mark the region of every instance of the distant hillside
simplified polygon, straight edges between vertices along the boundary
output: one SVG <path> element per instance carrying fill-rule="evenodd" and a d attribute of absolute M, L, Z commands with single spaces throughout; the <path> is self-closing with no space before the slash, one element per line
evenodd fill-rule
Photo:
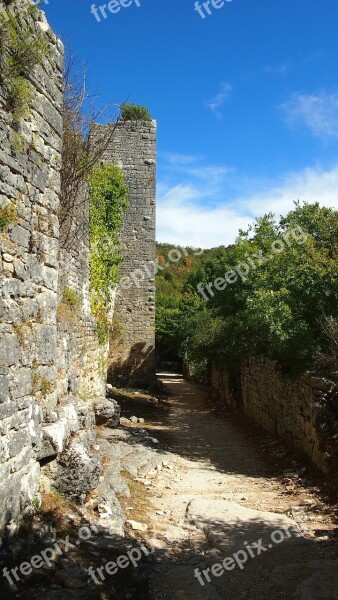
<path fill-rule="evenodd" d="M 205 251 L 197 250 L 187 247 L 180 247 L 164 243 L 156 243 L 156 254 L 159 267 L 156 280 L 157 292 L 158 297 L 162 296 L 180 298 L 182 287 L 189 272 L 196 266 L 198 266 Z"/>
<path fill-rule="evenodd" d="M 182 290 L 187 277 L 192 270 L 197 269 L 207 254 L 213 251 L 196 250 L 190 247 L 180 247 L 165 243 L 156 243 L 156 253 L 159 268 L 156 277 L 156 339 L 158 356 L 161 361 L 179 361 L 177 353 L 181 345 L 181 335 L 180 331 Z"/>

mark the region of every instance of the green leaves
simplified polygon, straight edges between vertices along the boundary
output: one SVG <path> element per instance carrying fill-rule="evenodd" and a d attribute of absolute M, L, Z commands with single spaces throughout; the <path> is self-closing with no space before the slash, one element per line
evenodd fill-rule
<path fill-rule="evenodd" d="M 196 362 L 204 357 L 213 362 L 218 361 L 233 369 L 239 366 L 243 357 L 249 354 L 263 354 L 279 361 L 291 371 L 296 373 L 314 366 L 318 355 L 330 357 L 330 365 L 334 354 L 338 369 L 338 355 L 332 328 L 324 327 L 322 323 L 337 322 L 338 310 L 338 212 L 321 206 L 317 203 L 312 205 L 295 203 L 295 209 L 278 222 L 270 214 L 260 219 L 246 232 L 240 232 L 235 245 L 205 255 L 198 269 L 189 273 L 184 286 L 183 302 L 186 328 L 183 345 L 188 362 Z M 202 308 L 201 304 L 202 298 L 196 289 L 199 283 L 205 286 L 223 277 L 226 271 L 238 269 L 238 264 L 250 267 L 245 277 L 239 277 L 221 291 L 214 290 Z"/>
<path fill-rule="evenodd" d="M 123 216 L 127 203 L 127 195 L 128 189 L 124 182 L 124 176 L 121 170 L 113 165 L 107 164 L 94 170 L 89 178 L 90 198 L 90 272 L 91 305 L 92 311 L 98 321 L 98 329 L 99 339 L 103 343 L 107 340 L 109 332 L 108 316 L 112 297 L 112 291 L 118 280 L 118 267 L 122 259 L 120 248 L 119 232 L 123 222 Z"/>
<path fill-rule="evenodd" d="M 17 217 L 17 213 L 15 207 L 12 203 L 9 202 L 6 206 L 0 206 L 0 233 L 4 231 L 8 226 L 16 221 Z"/>
<path fill-rule="evenodd" d="M 121 108 L 121 117 L 123 121 L 135 121 L 139 120 L 144 121 L 153 121 L 149 111 L 146 107 L 129 103 L 124 103 Z"/>

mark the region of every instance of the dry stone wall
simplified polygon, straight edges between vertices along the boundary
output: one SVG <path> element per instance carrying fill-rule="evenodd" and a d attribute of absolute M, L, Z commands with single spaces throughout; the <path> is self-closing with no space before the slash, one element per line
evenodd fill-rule
<path fill-rule="evenodd" d="M 30 73 L 31 101 L 28 113 L 17 126 L 6 102 L 5 90 L 0 87 L 0 210 L 12 202 L 18 216 L 0 236 L 0 540 L 9 521 L 16 521 L 32 502 L 38 493 L 42 469 L 60 492 L 80 501 L 99 483 L 100 463 L 93 453 L 95 445 L 95 412 L 113 427 L 119 423 L 120 410 L 116 402 L 106 399 L 108 344 L 100 346 L 96 330 L 96 322 L 91 314 L 89 290 L 89 202 L 87 186 L 83 183 L 68 220 L 60 221 L 60 176 L 63 126 L 62 116 L 64 47 L 51 30 L 41 10 L 30 17 L 32 27 L 46 36 L 49 48 L 48 56 Z M 116 321 L 121 325 L 116 330 L 120 332 L 111 348 L 112 381 L 144 382 L 152 372 L 155 334 L 154 311 L 156 127 L 155 123 L 136 122 L 119 125 L 104 159 L 122 166 L 129 189 L 129 207 L 121 236 L 124 259 L 122 274 L 131 275 L 136 269 L 143 270 L 139 285 L 134 284 L 118 296 Z M 15 0 L 9 10 L 25 10 L 28 0 Z M 149 262 L 152 272 L 143 269 Z"/>
<path fill-rule="evenodd" d="M 61 164 L 63 84 L 63 46 L 48 26 L 43 12 L 37 11 L 31 24 L 44 33 L 49 45 L 48 58 L 30 74 L 32 96 L 28 115 L 16 126 L 7 105 L 4 90 L 0 89 L 0 208 L 11 202 L 16 208 L 17 218 L 0 237 L 0 532 L 31 503 L 38 491 L 41 471 L 40 463 L 56 459 L 53 471 L 61 489 L 75 468 L 95 485 L 96 463 L 91 461 L 90 449 L 95 437 L 94 402 L 105 394 L 107 347 L 99 346 L 96 331 L 96 324 L 90 313 L 89 300 L 89 280 L 88 197 L 85 187 L 80 194 L 78 214 L 73 215 L 73 244 L 59 227 L 60 170 Z M 76 306 L 67 306 L 63 300 L 65 287 L 77 299 Z M 88 491 L 78 482 L 79 498 Z M 25 10 L 24 2 L 20 2 L 20 9 Z"/>
<path fill-rule="evenodd" d="M 71 213 L 69 220 L 62 224 L 60 230 L 60 242 L 59 265 L 57 327 L 58 396 L 62 397 L 68 394 L 78 396 L 84 400 L 91 400 L 95 397 L 101 397 L 105 395 L 105 384 L 108 346 L 99 344 L 96 328 L 96 320 L 91 316 L 89 283 L 90 275 L 89 224 L 89 200 L 87 186 L 84 184 L 73 201 Z M 67 305 L 67 297 L 70 293 L 73 298 L 73 306 Z"/>
<path fill-rule="evenodd" d="M 7 233 L 1 235 L 0 276 L 0 530 L 32 501 L 38 489 L 40 468 L 37 458 L 42 445 L 42 424 L 54 410 L 58 401 L 56 386 L 57 364 L 56 310 L 57 306 L 59 234 L 58 213 L 60 185 L 63 79 L 63 46 L 51 31 L 40 11 L 35 25 L 38 31 L 44 30 L 50 47 L 50 56 L 31 75 L 32 100 L 30 114 L 22 120 L 18 129 L 13 127 L 12 115 L 8 110 L 4 90 L 0 88 L 0 203 L 3 208 L 9 200 L 15 205 L 18 217 L 16 223 L 10 226 Z"/>
<path fill-rule="evenodd" d="M 289 445 L 305 453 L 321 471 L 337 477 L 338 439 L 338 377 L 334 380 L 319 377 L 306 373 L 295 379 L 288 378 L 283 374 L 281 366 L 276 362 L 264 357 L 251 356 L 243 361 L 239 380 L 235 381 L 226 370 L 212 368 L 212 383 L 214 399 L 218 404 L 243 411 L 246 415 L 260 426 L 285 440 Z"/>

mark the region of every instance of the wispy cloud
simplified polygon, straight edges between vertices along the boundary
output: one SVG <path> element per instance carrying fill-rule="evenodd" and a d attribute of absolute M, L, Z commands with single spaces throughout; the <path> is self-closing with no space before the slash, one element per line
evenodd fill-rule
<path fill-rule="evenodd" d="M 219 118 L 222 116 L 222 108 L 224 104 L 228 101 L 233 90 L 233 88 L 230 84 L 222 83 L 220 91 L 210 100 L 206 102 L 207 107 L 211 110 L 216 117 Z"/>
<path fill-rule="evenodd" d="M 338 139 L 338 92 L 330 92 L 324 90 L 313 94 L 295 94 L 285 103 L 278 107 L 282 110 L 286 123 L 290 126 L 294 126 L 301 125 L 307 127 L 313 135 L 322 139 Z"/>
<path fill-rule="evenodd" d="M 181 181 L 188 182 L 195 179 L 200 180 L 205 180 L 210 186 L 218 184 L 223 180 L 225 176 L 233 171 L 232 167 L 228 165 L 221 165 L 209 164 L 205 162 L 205 157 L 198 155 L 189 155 L 168 152 L 160 154 L 160 171 L 168 175 L 172 178 L 179 178 Z"/>
<path fill-rule="evenodd" d="M 264 74 L 269 75 L 275 75 L 273 74 L 284 76 L 289 72 L 292 66 L 290 61 L 286 61 L 278 65 L 273 66 L 269 65 L 265 66 L 263 70 Z"/>
<path fill-rule="evenodd" d="M 247 179 L 242 180 L 236 172 L 236 186 L 231 180 L 231 175 L 224 176 L 221 184 L 211 186 L 195 177 L 183 184 L 171 185 L 167 183 L 160 185 L 158 191 L 158 240 L 183 245 L 191 245 L 207 248 L 233 243 L 240 228 L 244 229 L 257 217 L 271 211 L 278 216 L 291 210 L 296 200 L 319 203 L 324 206 L 338 208 L 338 164 L 330 169 L 309 168 L 299 172 L 289 173 L 275 181 L 252 180 L 249 187 Z M 254 194 L 250 189 L 260 190 Z"/>
<path fill-rule="evenodd" d="M 169 152 L 162 152 L 161 157 L 165 160 L 171 165 L 176 167 L 177 166 L 183 166 L 188 165 L 195 162 L 199 157 L 195 155 L 191 155 Z"/>

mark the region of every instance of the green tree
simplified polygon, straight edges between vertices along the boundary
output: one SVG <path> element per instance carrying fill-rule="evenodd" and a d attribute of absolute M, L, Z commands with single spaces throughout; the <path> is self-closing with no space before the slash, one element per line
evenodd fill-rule
<path fill-rule="evenodd" d="M 251 353 L 263 354 L 280 361 L 289 371 L 296 372 L 316 366 L 316 357 L 329 355 L 334 356 L 335 335 L 333 331 L 337 318 L 338 255 L 337 250 L 337 211 L 315 205 L 296 203 L 295 209 L 277 223 L 271 214 L 260 219 L 246 232 L 241 231 L 235 244 L 210 256 L 188 275 L 183 291 L 183 305 L 186 310 L 184 347 L 188 360 L 196 362 L 204 357 L 213 362 L 218 362 L 233 369 L 239 368 L 242 358 Z M 197 290 L 198 284 L 206 285 L 241 265 L 251 265 L 250 260 L 255 264 L 244 278 L 238 277 L 235 283 L 227 285 L 223 291 L 214 291 L 202 309 L 200 305 L 201 297 Z M 258 266 L 256 256 L 260 251 L 268 259 Z M 283 240 L 283 251 L 272 252 L 273 246 L 278 248 Z M 304 233 L 296 239 L 292 237 L 295 231 Z"/>

